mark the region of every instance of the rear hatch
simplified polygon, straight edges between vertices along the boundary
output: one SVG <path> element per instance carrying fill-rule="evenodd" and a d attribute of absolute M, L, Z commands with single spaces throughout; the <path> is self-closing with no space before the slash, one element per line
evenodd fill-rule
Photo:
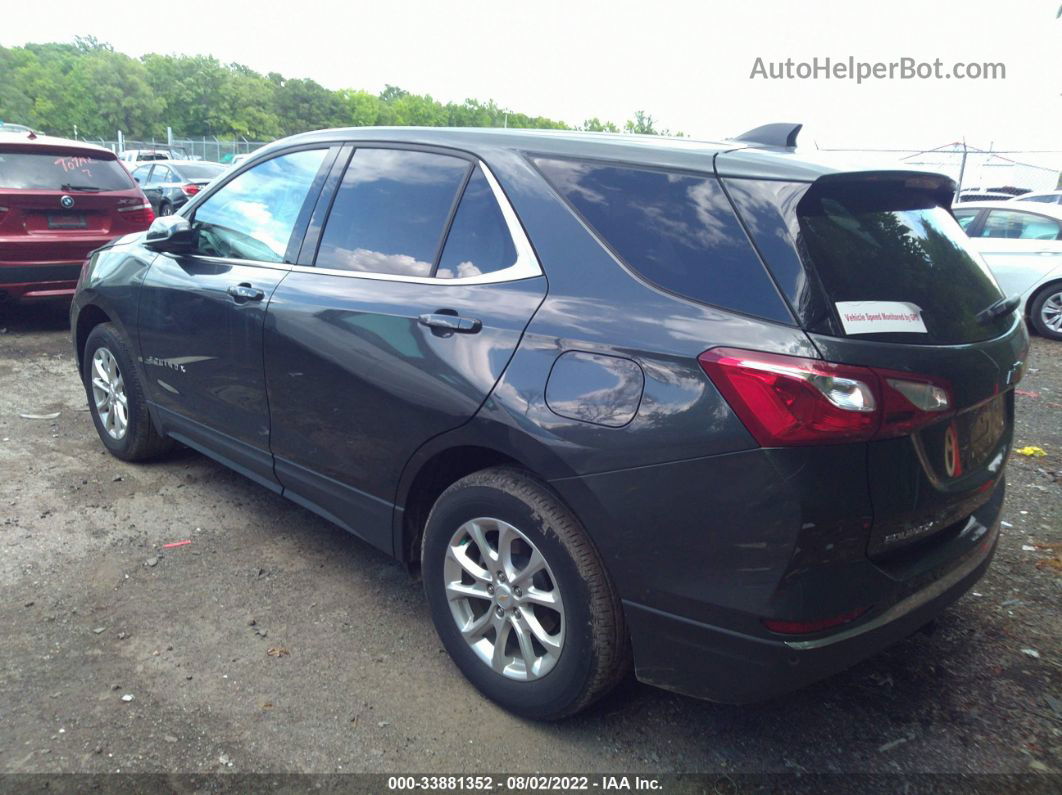
<path fill-rule="evenodd" d="M 113 157 L 91 151 L 18 143 L 0 145 L 0 262 L 21 263 L 67 262 L 82 260 L 91 249 L 116 236 L 144 229 L 151 222 L 150 208 L 129 175 Z"/>
<path fill-rule="evenodd" d="M 910 172 L 830 173 L 811 182 L 722 177 L 744 225 L 806 331 L 826 361 L 872 368 L 885 384 L 890 375 L 937 386 L 947 394 L 947 407 L 936 406 L 917 420 L 918 428 L 867 442 L 868 477 L 874 516 L 867 551 L 872 558 L 881 558 L 951 528 L 958 530 L 975 510 L 989 500 L 1001 476 L 1012 437 L 1014 409 L 1013 386 L 1021 376 L 1028 342 L 1024 326 L 1014 311 L 1003 311 L 999 304 L 1003 296 L 980 257 L 967 248 L 966 239 L 950 212 L 951 181 L 944 177 Z M 906 407 L 902 395 L 892 408 L 901 415 Z"/>

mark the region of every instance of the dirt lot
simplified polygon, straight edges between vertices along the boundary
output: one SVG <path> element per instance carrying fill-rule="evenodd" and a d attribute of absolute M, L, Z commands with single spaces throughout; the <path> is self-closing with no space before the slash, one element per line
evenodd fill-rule
<path fill-rule="evenodd" d="M 842 675 L 768 704 L 738 708 L 703 703 L 629 682 L 587 714 L 560 724 L 540 725 L 515 719 L 476 695 L 450 663 L 433 633 L 419 584 L 381 554 L 303 510 L 191 451 L 152 465 L 126 465 L 103 453 L 85 409 L 62 311 L 38 307 L 0 310 L 0 593 L 0 772 L 217 771 L 325 772 L 346 771 L 493 773 L 542 771 L 751 772 L 936 772 L 1048 774 L 1062 770 L 1062 693 L 1059 597 L 1062 574 L 1058 545 L 1062 538 L 1062 344 L 1033 339 L 1031 368 L 1019 400 L 1017 446 L 1040 445 L 1046 458 L 1012 457 L 1001 550 L 986 578 L 933 626 Z M 19 413 L 56 413 L 57 419 L 23 419 Z"/>

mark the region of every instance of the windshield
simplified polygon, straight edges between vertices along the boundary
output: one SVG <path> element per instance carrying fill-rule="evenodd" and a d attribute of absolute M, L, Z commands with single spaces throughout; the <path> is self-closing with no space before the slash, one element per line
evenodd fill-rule
<path fill-rule="evenodd" d="M 134 186 L 129 175 L 117 161 L 93 157 L 83 153 L 64 154 L 52 153 L 32 153 L 0 150 L 0 189 L 69 191 L 84 190 L 114 191 L 130 189 Z"/>

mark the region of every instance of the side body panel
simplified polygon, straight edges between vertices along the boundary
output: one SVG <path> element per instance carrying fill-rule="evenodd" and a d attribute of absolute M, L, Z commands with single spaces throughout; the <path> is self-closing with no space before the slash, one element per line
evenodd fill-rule
<path fill-rule="evenodd" d="M 249 476 L 273 489 L 276 485 L 269 448 L 269 416 L 263 372 L 262 350 L 264 318 L 269 297 L 286 272 L 286 268 L 196 257 L 159 254 L 141 287 L 139 335 L 149 400 L 156 404 L 164 431 L 195 447 L 217 448 L 217 454 Z M 241 300 L 228 292 L 241 284 L 261 292 L 260 300 Z"/>
<path fill-rule="evenodd" d="M 278 476 L 287 496 L 323 514 L 382 549 L 392 552 L 392 511 L 399 474 L 416 449 L 431 438 L 465 423 L 474 415 L 509 362 L 524 329 L 547 289 L 544 277 L 504 283 L 452 286 L 381 280 L 306 270 L 291 273 L 277 289 L 269 309 L 265 359 L 273 426 L 271 445 Z M 452 314 L 482 323 L 476 333 L 445 332 L 421 324 L 418 317 L 432 313 Z"/>

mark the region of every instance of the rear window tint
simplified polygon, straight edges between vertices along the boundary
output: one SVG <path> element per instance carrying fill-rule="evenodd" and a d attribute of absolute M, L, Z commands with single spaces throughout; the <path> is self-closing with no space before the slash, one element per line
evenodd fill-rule
<path fill-rule="evenodd" d="M 127 171 L 117 161 L 88 156 L 82 153 L 67 154 L 14 152 L 10 151 L 0 151 L 0 189 L 33 190 L 95 190 L 106 191 L 127 190 L 135 186 Z"/>
<path fill-rule="evenodd" d="M 864 338 L 931 344 L 960 344 L 992 338 L 1006 331 L 1014 320 L 1009 314 L 983 325 L 975 320 L 976 315 L 1001 298 L 1001 293 L 984 262 L 969 250 L 969 242 L 956 221 L 934 193 L 899 186 L 840 181 L 812 186 L 796 207 L 801 245 L 831 301 L 890 301 L 915 303 L 919 308 L 928 333 L 860 335 Z"/>
<path fill-rule="evenodd" d="M 182 165 L 177 167 L 181 177 L 188 179 L 212 179 L 227 170 L 224 166 L 209 164 Z"/>
<path fill-rule="evenodd" d="M 517 253 L 504 218 L 488 182 L 478 166 L 469 181 L 457 210 L 435 275 L 439 278 L 467 278 L 501 270 L 512 266 L 516 261 Z"/>
<path fill-rule="evenodd" d="M 457 196 L 471 167 L 465 159 L 410 150 L 358 148 L 354 153 L 337 194 L 324 229 L 316 263 L 320 267 L 355 271 L 426 277 L 431 275 L 439 246 Z"/>
<path fill-rule="evenodd" d="M 634 167 L 551 159 L 536 159 L 535 163 L 555 189 L 568 200 L 607 245 L 632 269 L 659 287 L 693 300 L 784 323 L 793 323 L 792 316 L 749 243 L 715 177 Z"/>

